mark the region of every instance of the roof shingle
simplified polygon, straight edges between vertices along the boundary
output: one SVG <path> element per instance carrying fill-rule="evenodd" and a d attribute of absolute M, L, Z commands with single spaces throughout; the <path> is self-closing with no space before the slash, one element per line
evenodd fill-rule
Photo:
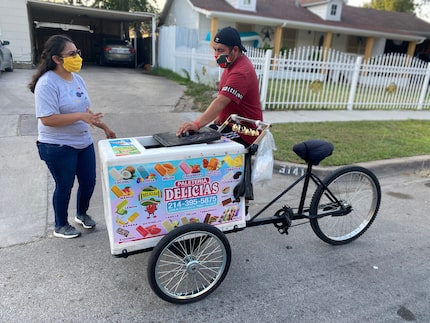
<path fill-rule="evenodd" d="M 282 20 L 293 22 L 305 23 L 313 25 L 327 26 L 327 30 L 331 27 L 354 29 L 358 32 L 363 30 L 374 31 L 398 34 L 411 34 L 430 38 L 430 24 L 408 13 L 390 12 L 366 8 L 359 8 L 346 5 L 343 5 L 342 12 L 341 21 L 332 21 L 324 20 L 299 4 L 299 1 L 293 0 L 257 0 L 256 12 L 240 10 L 234 8 L 226 0 L 189 0 L 194 7 L 213 13 L 222 13 L 242 15 L 250 17 L 262 17 L 267 19 Z"/>

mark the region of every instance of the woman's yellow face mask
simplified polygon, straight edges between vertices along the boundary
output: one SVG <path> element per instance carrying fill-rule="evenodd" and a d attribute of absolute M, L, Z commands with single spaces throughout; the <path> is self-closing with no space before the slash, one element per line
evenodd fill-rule
<path fill-rule="evenodd" d="M 83 60 L 79 54 L 77 54 L 73 56 L 64 57 L 63 60 L 63 66 L 67 72 L 79 72 L 81 69 Z"/>

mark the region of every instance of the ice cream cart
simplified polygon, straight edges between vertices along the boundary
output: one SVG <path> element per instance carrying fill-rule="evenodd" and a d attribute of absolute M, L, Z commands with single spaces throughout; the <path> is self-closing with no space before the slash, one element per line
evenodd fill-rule
<path fill-rule="evenodd" d="M 243 228 L 245 224 L 244 201 L 233 197 L 233 190 L 243 176 L 245 147 L 219 135 L 219 139 L 211 142 L 169 147 L 162 146 L 153 136 L 104 140 L 98 142 L 102 169 L 102 181 L 105 216 L 112 254 L 118 255 L 151 248 L 166 234 L 179 226 L 191 223 L 206 223 L 214 225 L 223 231 Z"/>
<path fill-rule="evenodd" d="M 258 138 L 270 125 L 233 115 L 216 131 L 209 128 L 204 128 L 188 137 L 179 137 L 171 133 L 162 133 L 149 136 L 102 140 L 98 142 L 101 165 L 101 177 L 104 205 L 104 212 L 112 255 L 125 257 L 133 253 L 152 250 L 148 265 L 148 279 L 151 287 L 158 296 L 168 301 L 180 303 L 194 302 L 206 296 L 218 287 L 225 277 L 230 264 L 231 252 L 229 243 L 224 233 L 238 231 L 246 227 L 245 212 L 245 197 L 239 194 L 237 188 L 244 187 L 247 177 L 245 173 L 250 164 L 250 155 L 247 148 L 231 139 L 235 134 L 242 133 Z M 174 280 L 160 281 L 163 270 L 172 275 L 172 268 L 178 260 L 187 274 L 181 278 L 177 286 L 170 286 Z M 228 135 L 220 133 L 227 124 L 233 125 L 233 132 Z M 242 125 L 252 122 L 253 128 Z"/>

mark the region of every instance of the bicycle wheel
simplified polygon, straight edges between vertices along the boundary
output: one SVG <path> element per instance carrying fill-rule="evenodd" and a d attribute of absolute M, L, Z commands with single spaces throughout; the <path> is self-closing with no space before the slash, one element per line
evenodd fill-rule
<path fill-rule="evenodd" d="M 379 209 L 381 200 L 381 190 L 379 182 L 375 175 L 368 169 L 358 166 L 347 166 L 336 170 L 325 178 L 323 182 L 327 188 L 322 185 L 318 186 L 311 200 L 310 213 L 311 218 L 310 223 L 313 230 L 318 237 L 329 244 L 337 245 L 349 243 L 362 235 L 370 226 L 373 222 Z"/>
<path fill-rule="evenodd" d="M 182 304 L 199 301 L 210 294 L 221 284 L 228 272 L 231 260 L 231 247 L 224 233 L 212 225 L 201 223 L 194 223 L 181 226 L 170 232 L 156 245 L 150 256 L 148 266 L 148 278 L 151 288 L 160 298 L 171 303 Z"/>

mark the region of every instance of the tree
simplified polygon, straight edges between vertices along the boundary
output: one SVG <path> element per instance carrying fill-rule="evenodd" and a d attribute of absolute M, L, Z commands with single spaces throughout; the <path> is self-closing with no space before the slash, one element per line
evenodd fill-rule
<path fill-rule="evenodd" d="M 153 5 L 152 1 L 146 0 L 95 0 L 93 7 L 101 8 L 110 10 L 127 11 L 132 11 L 130 12 L 136 11 L 143 12 L 158 13 L 158 8 Z"/>
<path fill-rule="evenodd" d="M 62 0 L 67 4 L 77 6 L 82 6 L 98 8 L 106 9 L 110 10 L 127 11 L 136 11 L 154 13 L 158 13 L 159 11 L 158 7 L 155 6 L 155 0 Z"/>
<path fill-rule="evenodd" d="M 90 7 L 103 9 L 130 12 L 140 12 L 159 13 L 159 9 L 153 4 L 155 0 L 64 0 L 64 2 L 70 4 L 70 5 Z M 134 28 L 136 32 L 139 36 L 143 33 L 151 33 L 152 29 L 152 23 L 144 22 L 139 25 L 133 24 L 129 24 L 129 28 Z"/>
<path fill-rule="evenodd" d="M 413 1 L 414 0 L 371 0 L 371 2 L 369 3 L 364 3 L 363 7 L 366 8 L 371 8 L 379 10 L 391 11 L 398 12 L 403 12 L 410 13 L 414 14 L 415 10 L 415 5 Z"/>

